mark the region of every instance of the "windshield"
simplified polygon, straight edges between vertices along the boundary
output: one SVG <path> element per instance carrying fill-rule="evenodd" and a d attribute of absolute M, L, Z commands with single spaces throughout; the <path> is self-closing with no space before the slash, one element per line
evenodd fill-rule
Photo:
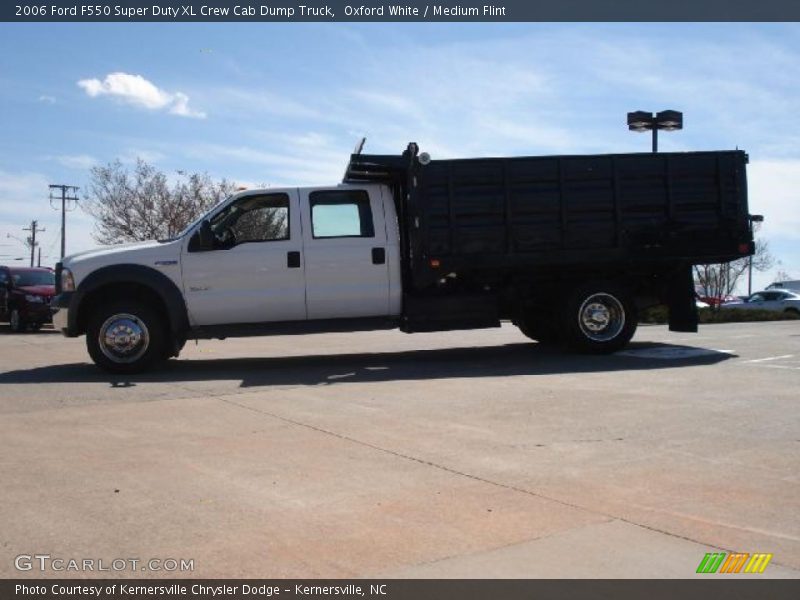
<path fill-rule="evenodd" d="M 43 286 L 41 285 L 51 286 L 55 286 L 55 276 L 53 272 L 47 271 L 20 271 L 18 272 L 12 272 L 11 275 L 15 286 L 19 287 L 34 286 Z"/>

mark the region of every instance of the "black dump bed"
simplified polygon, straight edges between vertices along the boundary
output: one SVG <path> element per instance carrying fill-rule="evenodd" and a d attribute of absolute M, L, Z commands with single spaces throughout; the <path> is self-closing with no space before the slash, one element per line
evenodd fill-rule
<path fill-rule="evenodd" d="M 414 288 L 444 273 L 489 269 L 500 272 L 523 267 L 532 270 L 610 264 L 676 263 L 696 264 L 728 261 L 752 253 L 752 238 L 747 201 L 746 171 L 747 155 L 742 151 L 591 155 L 435 160 L 422 165 L 417 156 L 415 143 L 401 156 L 352 155 L 344 181 L 382 181 L 394 185 L 404 250 Z"/>

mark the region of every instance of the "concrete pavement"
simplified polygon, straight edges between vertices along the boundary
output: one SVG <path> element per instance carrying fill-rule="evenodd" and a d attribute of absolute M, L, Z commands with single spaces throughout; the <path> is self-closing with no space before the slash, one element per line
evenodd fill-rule
<path fill-rule="evenodd" d="M 385 577 L 691 577 L 706 551 L 770 552 L 775 555 L 762 577 L 797 577 L 800 573 L 800 322 L 706 325 L 698 335 L 669 333 L 662 327 L 641 327 L 629 351 L 608 357 L 568 356 L 537 347 L 508 325 L 498 330 L 407 335 L 393 332 L 312 335 L 189 343 L 181 358 L 157 373 L 127 378 L 107 376 L 89 365 L 82 340 L 67 340 L 54 333 L 15 335 L 0 330 L 0 576 Z M 16 555 L 40 553 L 63 558 L 192 558 L 194 571 L 20 572 L 13 567 Z"/>

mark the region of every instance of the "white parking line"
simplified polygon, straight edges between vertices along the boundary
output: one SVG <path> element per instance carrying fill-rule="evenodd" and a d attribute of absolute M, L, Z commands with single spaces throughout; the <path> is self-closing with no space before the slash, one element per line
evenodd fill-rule
<path fill-rule="evenodd" d="M 795 355 L 788 355 L 775 356 L 758 359 L 743 361 L 749 363 L 758 363 L 777 360 L 786 359 L 792 358 Z"/>
<path fill-rule="evenodd" d="M 733 354 L 733 350 L 722 350 L 692 347 L 679 347 L 671 346 L 669 347 L 660 347 L 635 349 L 617 352 L 616 356 L 625 356 L 641 358 L 656 359 L 674 360 L 722 354 Z"/>

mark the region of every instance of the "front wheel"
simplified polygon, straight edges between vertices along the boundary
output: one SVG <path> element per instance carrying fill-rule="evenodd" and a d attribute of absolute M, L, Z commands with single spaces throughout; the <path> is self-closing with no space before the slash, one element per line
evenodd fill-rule
<path fill-rule="evenodd" d="M 614 284 L 596 284 L 577 289 L 570 296 L 564 308 L 562 319 L 562 329 L 567 345 L 581 352 L 600 354 L 612 353 L 625 347 L 633 336 L 637 327 L 637 317 L 635 305 L 631 296 L 626 290 Z"/>
<path fill-rule="evenodd" d="M 166 358 L 166 340 L 164 323 L 157 313 L 143 304 L 134 302 L 124 302 L 99 308 L 92 315 L 88 324 L 86 338 L 88 351 L 95 364 L 108 372 L 126 374 L 142 372 Z"/>

